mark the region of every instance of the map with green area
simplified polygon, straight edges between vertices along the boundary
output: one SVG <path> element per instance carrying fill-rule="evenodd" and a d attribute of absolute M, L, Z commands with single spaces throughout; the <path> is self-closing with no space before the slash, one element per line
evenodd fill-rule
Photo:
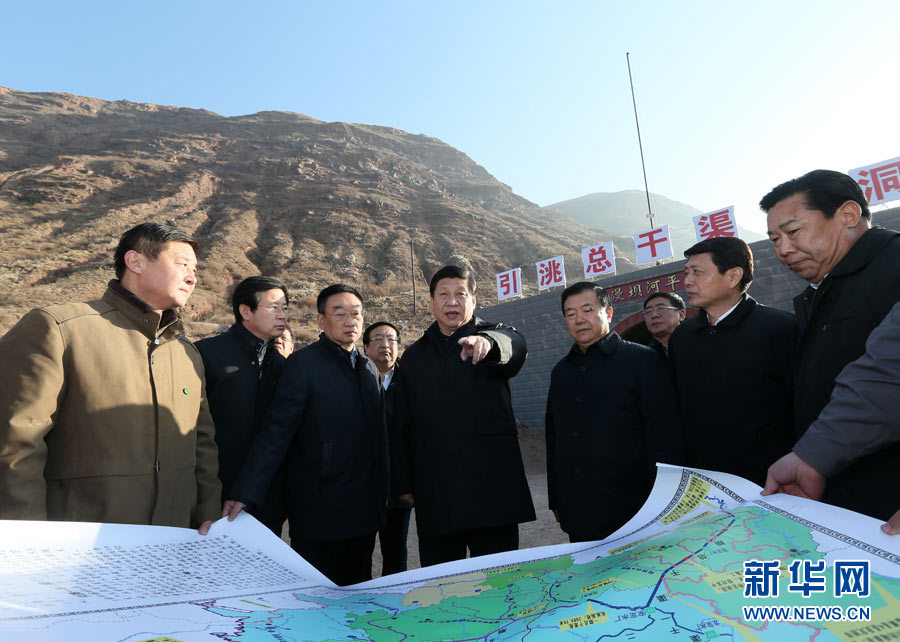
<path fill-rule="evenodd" d="M 418 570 L 343 589 L 314 585 L 300 590 L 191 603 L 193 628 L 145 629 L 144 637 L 120 636 L 119 640 L 221 640 L 244 642 L 297 640 L 421 642 L 425 641 L 664 640 L 852 640 L 876 642 L 900 636 L 900 545 L 875 529 L 863 540 L 876 521 L 802 499 L 773 497 L 760 501 L 758 487 L 731 476 L 677 468 L 661 468 L 654 494 L 636 517 L 608 541 L 519 551 Z M 845 594 L 835 598 L 835 560 L 868 561 L 869 595 Z M 772 561 L 771 590 L 775 597 L 747 597 L 743 563 L 750 561 Z M 806 597 L 792 588 L 791 564 L 796 562 L 823 563 L 823 589 Z M 783 607 L 787 617 L 747 618 L 745 607 Z M 847 528 L 847 516 L 860 522 L 859 528 Z"/>

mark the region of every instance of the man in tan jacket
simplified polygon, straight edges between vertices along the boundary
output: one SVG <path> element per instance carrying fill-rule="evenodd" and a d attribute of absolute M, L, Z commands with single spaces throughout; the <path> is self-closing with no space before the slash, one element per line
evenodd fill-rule
<path fill-rule="evenodd" d="M 186 303 L 196 285 L 196 244 L 192 238 L 170 226 L 144 223 L 124 233 L 115 252 L 116 277 L 99 301 L 51 306 L 30 311 L 0 341 L 0 519 L 63 520 L 195 527 L 204 535 L 220 511 L 220 484 L 217 477 L 217 453 L 212 422 L 206 400 L 202 359 L 185 335 L 176 311 Z"/>

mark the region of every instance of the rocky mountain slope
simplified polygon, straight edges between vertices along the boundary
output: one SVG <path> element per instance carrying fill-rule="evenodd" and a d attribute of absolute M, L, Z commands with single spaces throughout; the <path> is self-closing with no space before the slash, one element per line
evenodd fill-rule
<path fill-rule="evenodd" d="M 323 122 L 295 113 L 271 112 L 228 118 L 208 111 L 119 101 L 112 102 L 60 93 L 28 93 L 0 87 L 0 333 L 4 332 L 27 310 L 38 305 L 96 297 L 113 275 L 111 254 L 121 232 L 142 221 L 170 222 L 199 238 L 201 279 L 186 312 L 196 336 L 232 321 L 227 302 L 231 286 L 248 275 L 263 273 L 284 279 L 296 303 L 293 323 L 306 341 L 314 337 L 314 298 L 320 287 L 339 280 L 357 285 L 366 297 L 369 321 L 382 316 L 399 320 L 402 328 L 417 332 L 429 322 L 427 280 L 443 262 L 468 260 L 480 281 L 480 305 L 495 302 L 494 273 L 521 265 L 528 292 L 536 291 L 534 261 L 563 252 L 570 259 L 570 278 L 581 278 L 580 265 L 572 262 L 591 239 L 591 230 L 567 216 L 546 210 L 520 197 L 461 152 L 433 138 L 370 125 Z M 412 277 L 417 285 L 417 316 L 412 311 Z M 411 238 L 414 246 L 415 268 L 411 267 Z"/>

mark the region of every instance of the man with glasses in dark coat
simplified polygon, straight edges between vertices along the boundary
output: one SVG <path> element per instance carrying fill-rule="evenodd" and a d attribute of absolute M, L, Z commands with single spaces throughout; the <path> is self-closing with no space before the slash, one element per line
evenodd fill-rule
<path fill-rule="evenodd" d="M 363 337 L 366 355 L 376 366 L 380 372 L 385 393 L 385 412 L 389 438 L 389 449 L 393 450 L 397 447 L 396 440 L 391 438 L 394 414 L 393 409 L 397 402 L 398 378 L 397 360 L 400 337 L 398 328 L 388 321 L 377 321 L 366 328 Z M 407 540 L 412 507 L 407 498 L 402 500 L 392 496 L 388 504 L 386 525 L 379 531 L 379 539 L 382 556 L 382 575 L 397 573 L 407 570 Z"/>
<path fill-rule="evenodd" d="M 648 345 L 664 357 L 668 357 L 668 342 L 672 334 L 679 325 L 686 320 L 686 306 L 684 301 L 679 295 L 672 292 L 659 292 L 651 295 L 644 300 L 642 315 L 648 330 L 653 338 Z"/>
<path fill-rule="evenodd" d="M 233 519 L 246 506 L 259 506 L 279 465 L 286 461 L 287 508 L 292 548 L 337 585 L 348 585 L 371 579 L 372 556 L 376 532 L 383 526 L 389 489 L 387 444 L 382 391 L 376 366 L 355 347 L 363 328 L 363 304 L 361 295 L 349 285 L 335 284 L 322 290 L 317 299 L 317 323 L 322 332 L 317 342 L 293 354 L 287 362 L 264 425 L 255 438 L 245 464 L 223 507 L 223 515 Z"/>
<path fill-rule="evenodd" d="M 227 496 L 243 464 L 254 436 L 263 422 L 286 359 L 276 349 L 274 340 L 280 337 L 286 326 L 289 301 L 286 285 L 272 277 L 254 276 L 243 280 L 235 288 L 231 299 L 235 322 L 226 333 L 195 342 L 204 364 L 208 400 L 215 427 L 215 437 L 219 454 L 219 476 L 224 488 L 223 496 Z M 286 516 L 284 501 L 284 470 L 279 469 L 261 506 L 251 512 L 280 538 Z"/>

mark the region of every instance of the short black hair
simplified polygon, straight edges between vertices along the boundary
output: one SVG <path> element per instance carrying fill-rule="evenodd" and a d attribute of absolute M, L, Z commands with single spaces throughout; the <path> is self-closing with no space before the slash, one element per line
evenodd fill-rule
<path fill-rule="evenodd" d="M 363 344 L 367 346 L 370 341 L 370 335 L 373 330 L 379 327 L 386 326 L 392 328 L 396 332 L 398 343 L 400 340 L 400 333 L 398 328 L 392 323 L 385 321 L 378 321 L 369 325 L 365 330 L 363 334 Z"/>
<path fill-rule="evenodd" d="M 753 257 L 752 252 L 748 244 L 738 237 L 723 237 L 707 238 L 684 251 L 685 257 L 706 253 L 710 253 L 712 261 L 717 268 L 720 274 L 724 274 L 730 268 L 739 267 L 744 271 L 739 285 L 739 290 L 743 293 L 749 286 L 753 279 Z"/>
<path fill-rule="evenodd" d="M 609 296 L 605 289 L 593 282 L 587 281 L 581 281 L 567 287 L 561 294 L 561 309 L 564 316 L 565 314 L 565 301 L 571 296 L 588 291 L 593 291 L 596 295 L 601 307 L 604 308 L 610 306 L 610 301 Z"/>
<path fill-rule="evenodd" d="M 780 202 L 797 194 L 803 194 L 808 208 L 821 211 L 827 219 L 833 218 L 838 208 L 848 201 L 853 201 L 860 205 L 863 219 L 870 220 L 871 215 L 865 195 L 860 185 L 849 175 L 836 171 L 818 169 L 788 181 L 777 186 L 762 198 L 759 205 L 762 210 L 767 212 Z"/>
<path fill-rule="evenodd" d="M 649 301 L 655 298 L 664 298 L 668 300 L 672 306 L 682 310 L 686 310 L 686 305 L 681 296 L 673 292 L 655 292 L 646 298 L 643 303 L 642 307 L 646 308 Z"/>
<path fill-rule="evenodd" d="M 448 265 L 439 269 L 432 277 L 429 284 L 430 296 L 433 297 L 436 288 L 439 281 L 446 278 L 461 279 L 465 279 L 469 290 L 471 294 L 475 294 L 477 285 L 471 271 L 467 268 L 454 265 Z"/>
<path fill-rule="evenodd" d="M 362 305 L 363 299 L 359 292 L 352 286 L 340 283 L 330 285 L 320 291 L 317 297 L 316 307 L 319 314 L 325 314 L 327 299 L 335 294 L 346 293 L 352 294 L 358 298 Z"/>
<path fill-rule="evenodd" d="M 198 248 L 197 242 L 189 235 L 169 225 L 148 222 L 140 224 L 128 230 L 121 236 L 114 254 L 114 264 L 116 277 L 120 279 L 124 276 L 126 271 L 125 256 L 127 252 L 133 250 L 153 261 L 169 242 L 183 242 L 189 244 L 196 252 Z"/>
<path fill-rule="evenodd" d="M 232 306 L 236 324 L 243 320 L 240 314 L 240 305 L 247 305 L 251 311 L 255 311 L 261 298 L 261 294 L 266 291 L 276 289 L 282 290 L 285 296 L 286 305 L 290 303 L 289 295 L 285 284 L 279 280 L 272 277 L 264 276 L 252 276 L 243 280 L 236 286 L 232 295 Z"/>

